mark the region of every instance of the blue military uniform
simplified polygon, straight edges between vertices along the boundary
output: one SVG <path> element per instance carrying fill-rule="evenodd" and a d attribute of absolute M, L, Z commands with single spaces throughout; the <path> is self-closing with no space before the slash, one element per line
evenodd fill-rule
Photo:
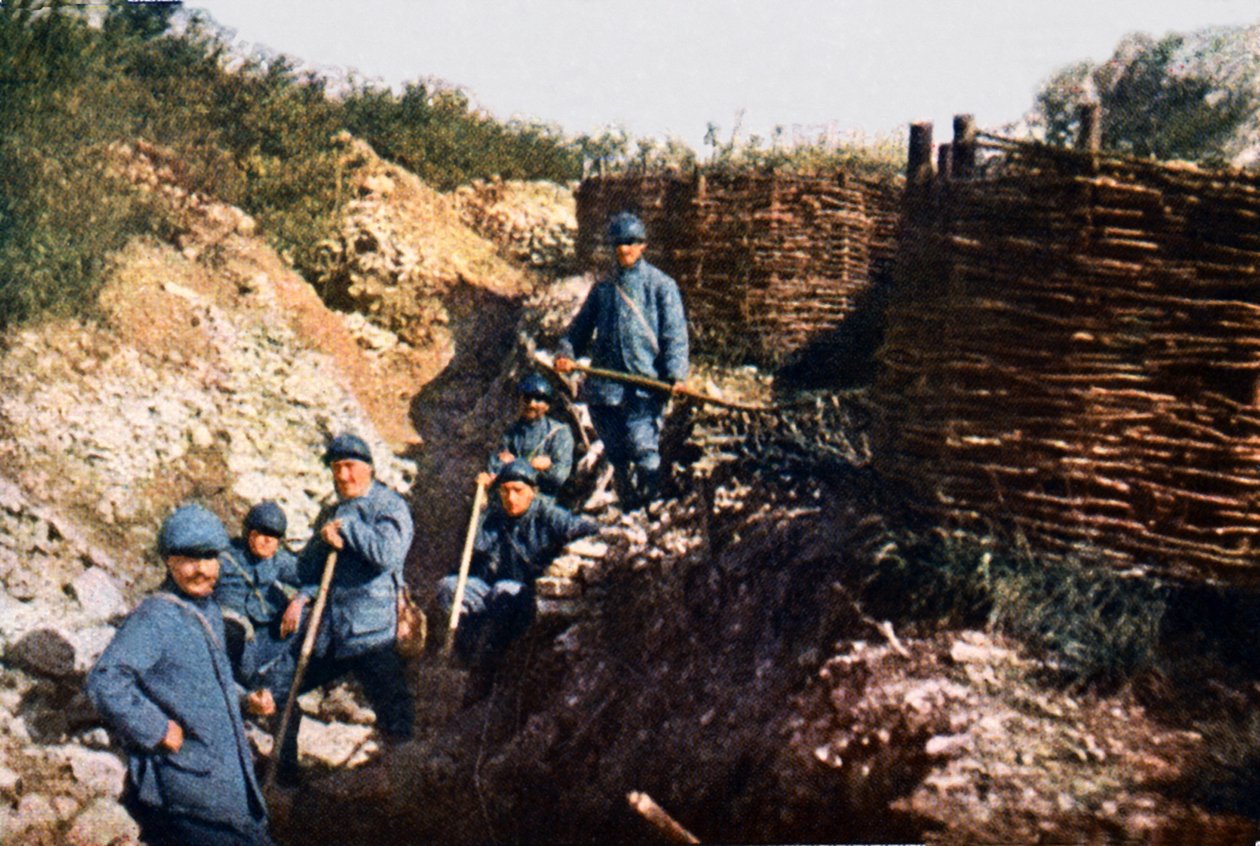
<path fill-rule="evenodd" d="M 507 451 L 517 458 L 528 460 L 543 456 L 550 458 L 552 463 L 550 468 L 539 473 L 539 489 L 544 493 L 554 497 L 568 479 L 572 471 L 573 457 L 575 445 L 573 434 L 567 425 L 545 414 L 537 420 L 518 419 L 505 432 L 500 441 L 499 447 L 491 457 L 487 465 L 489 472 L 497 475 L 507 463 L 498 457 L 500 453 Z"/>
<path fill-rule="evenodd" d="M 141 825 L 144 841 L 153 844 L 207 844 L 241 846 L 272 843 L 267 833 L 267 814 L 240 713 L 239 695 L 224 646 L 224 628 L 220 608 L 212 598 L 195 598 L 181 592 L 169 577 L 157 593 L 145 599 L 128 617 L 88 675 L 85 689 L 95 708 L 130 755 L 125 803 Z M 217 524 L 224 543 L 227 539 L 217 518 L 202 509 L 187 506 L 168 518 L 167 525 L 181 517 L 205 538 L 209 520 Z M 176 753 L 161 747 L 170 720 L 184 729 L 184 743 Z M 178 542 L 164 549 L 162 554 L 187 554 Z"/>
<path fill-rule="evenodd" d="M 488 509 L 478 529 L 461 613 L 468 616 L 461 624 L 457 646 L 462 656 L 471 661 L 479 658 L 478 651 L 497 652 L 521 634 L 531 621 L 534 608 L 533 585 L 567 543 L 594 533 L 599 527 L 595 522 L 575 515 L 546 498 L 536 496 L 523 514 L 513 518 L 496 503 Z M 448 612 L 452 607 L 458 576 L 452 573 L 439 582 L 437 599 L 440 607 Z M 528 481 L 535 471 L 518 459 L 501 472 L 500 479 L 516 478 Z"/>
<path fill-rule="evenodd" d="M 264 627 L 283 613 L 291 596 L 286 587 L 296 591 L 301 585 L 296 556 L 281 546 L 272 557 L 264 559 L 257 558 L 249 549 L 245 538 L 234 539 L 221 557 L 224 565 L 213 595 L 221 606 L 246 618 L 255 628 Z"/>
<path fill-rule="evenodd" d="M 397 620 L 397 594 L 403 584 L 403 564 L 413 538 L 413 523 L 407 503 L 396 493 L 374 479 L 365 494 L 324 507 L 316 519 L 314 536 L 299 555 L 299 571 L 306 595 L 314 597 L 331 547 L 320 537 L 320 529 L 333 519 L 340 520 L 343 549 L 339 551 L 335 573 L 315 648 L 315 656 L 303 680 L 302 691 L 309 690 L 352 672 L 359 681 L 376 715 L 378 728 L 389 741 L 405 740 L 413 735 L 414 701 L 405 679 L 403 663 L 394 649 Z M 365 443 L 353 435 L 335 437 L 326 456 L 328 464 L 346 457 L 372 462 Z M 282 739 L 281 762 L 287 771 L 297 766 L 297 719 L 290 723 L 288 736 Z"/>
<path fill-rule="evenodd" d="M 594 367 L 619 371 L 675 383 L 686 379 L 689 366 L 688 332 L 680 290 L 673 279 L 641 258 L 629 268 L 619 267 L 595 284 L 559 346 L 560 355 L 574 359 L 589 354 Z M 659 439 L 667 397 L 656 391 L 592 376 L 583 385 L 581 399 L 588 404 L 594 424 L 624 492 L 637 485 L 640 495 L 653 496 L 661 478 Z M 610 227 L 610 240 L 617 244 L 642 240 L 642 224 L 631 215 L 618 215 Z M 632 484 L 632 470 L 640 477 Z M 622 236 L 629 231 L 631 241 Z"/>
<path fill-rule="evenodd" d="M 301 591 L 312 597 L 316 594 L 324 565 L 331 548 L 319 535 L 320 527 L 334 519 L 342 520 L 341 532 L 345 545 L 339 554 L 321 635 L 317 642 L 317 653 L 335 658 L 352 658 L 386 647 L 392 648 L 396 629 L 396 595 L 403 582 L 403 566 L 415 532 L 409 508 L 401 496 L 374 480 L 365 495 L 325 507 L 316 519 L 314 536 L 299 555 L 299 572 L 304 586 Z"/>
<path fill-rule="evenodd" d="M 250 628 L 246 636 L 253 636 L 253 678 L 272 691 L 277 700 L 282 701 L 292 680 L 301 639 L 292 634 L 282 638 L 279 631 L 280 623 L 292 593 L 301 587 L 296 555 L 281 546 L 270 558 L 260 559 L 250 551 L 246 538 L 232 540 L 230 547 L 220 556 L 222 566 L 214 596 L 228 616 L 234 615 L 247 622 Z M 237 663 L 238 673 L 243 668 Z"/>

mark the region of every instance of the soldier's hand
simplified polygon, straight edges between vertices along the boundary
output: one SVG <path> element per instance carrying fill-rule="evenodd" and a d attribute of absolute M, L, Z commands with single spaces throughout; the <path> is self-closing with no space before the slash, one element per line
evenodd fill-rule
<path fill-rule="evenodd" d="M 169 752 L 176 753 L 181 749 L 184 741 L 184 732 L 180 725 L 173 720 L 168 720 L 167 730 L 163 738 L 159 743 L 159 747 L 164 749 Z"/>
<path fill-rule="evenodd" d="M 671 387 L 671 393 L 677 395 L 686 393 L 685 383 L 682 381 L 675 381 Z"/>
<path fill-rule="evenodd" d="M 551 468 L 553 463 L 551 458 L 545 455 L 536 457 L 530 460 L 530 465 L 540 472 L 545 472 Z"/>
<path fill-rule="evenodd" d="M 340 519 L 334 519 L 325 524 L 320 530 L 321 538 L 335 550 L 339 551 L 343 549 L 344 545 L 344 541 L 340 533 L 342 523 Z"/>
<path fill-rule="evenodd" d="M 263 717 L 270 716 L 276 712 L 276 703 L 270 690 L 264 688 L 248 693 L 245 700 L 246 709 L 251 715 Z"/>
<path fill-rule="evenodd" d="M 484 471 L 479 473 L 476 479 L 477 485 L 481 487 L 488 487 L 494 479 L 494 474 Z"/>
<path fill-rule="evenodd" d="M 304 594 L 297 594 L 290 602 L 285 611 L 281 621 L 280 630 L 280 637 L 286 638 L 296 631 L 300 624 L 302 611 L 308 601 L 308 597 Z"/>
<path fill-rule="evenodd" d="M 561 374 L 565 374 L 573 371 L 574 367 L 574 360 L 564 356 L 560 356 L 555 359 L 554 365 L 554 369 Z"/>
<path fill-rule="evenodd" d="M 507 450 L 502 450 L 497 457 L 505 464 L 510 463 L 515 460 L 515 455 Z"/>

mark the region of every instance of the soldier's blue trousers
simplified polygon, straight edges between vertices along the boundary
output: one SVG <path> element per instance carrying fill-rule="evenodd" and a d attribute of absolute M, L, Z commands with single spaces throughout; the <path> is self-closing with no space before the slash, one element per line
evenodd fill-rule
<path fill-rule="evenodd" d="M 532 590 L 522 582 L 511 580 L 497 580 L 492 585 L 479 578 L 471 577 L 467 581 L 455 647 L 457 653 L 468 665 L 476 665 L 493 659 L 526 630 L 534 617 L 534 596 Z M 452 607 L 458 576 L 450 575 L 440 580 L 437 591 L 437 603 L 443 611 L 449 613 Z"/>
<path fill-rule="evenodd" d="M 258 625 L 252 632 L 252 640 L 249 644 L 248 667 L 242 667 L 246 652 L 245 631 L 235 619 L 225 619 L 225 631 L 229 656 L 238 679 L 249 689 L 256 689 L 261 686 L 269 689 L 282 708 L 295 671 L 304 628 L 310 612 L 304 611 L 302 625 L 297 632 L 283 638 L 279 634 L 281 619 L 277 618 L 267 625 Z"/>
<path fill-rule="evenodd" d="M 135 800 L 130 789 L 123 796 L 123 805 L 139 825 L 141 840 L 149 846 L 275 846 L 263 820 L 242 820 L 237 826 L 203 820 L 185 815 L 168 813 L 161 808 L 143 804 Z"/>
<path fill-rule="evenodd" d="M 317 657 L 312 659 L 303 678 L 299 692 L 303 693 L 351 673 L 359 681 L 376 717 L 376 726 L 386 742 L 400 742 L 412 738 L 414 730 L 414 698 L 407 684 L 403 661 L 394 650 L 391 643 L 365 654 L 346 658 Z M 298 731 L 300 724 L 300 713 L 296 708 L 285 737 L 281 739 L 280 766 L 291 771 L 298 765 Z M 284 708 L 284 700 L 277 699 L 277 712 Z"/>
<path fill-rule="evenodd" d="M 656 472 L 660 466 L 659 442 L 666 398 L 658 396 L 640 397 L 628 391 L 623 404 L 613 406 L 591 404 L 589 409 L 594 427 L 604 445 L 606 455 L 613 466 L 624 472 L 633 464 L 645 471 Z"/>

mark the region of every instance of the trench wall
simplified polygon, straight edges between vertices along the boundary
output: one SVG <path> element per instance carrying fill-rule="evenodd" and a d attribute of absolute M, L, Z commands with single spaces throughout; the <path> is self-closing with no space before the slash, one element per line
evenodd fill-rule
<path fill-rule="evenodd" d="M 933 516 L 958 524 L 996 522 L 1043 548 L 1101 556 L 1120 566 L 1141 565 L 1174 577 L 1255 584 L 1260 523 L 1260 420 L 1256 379 L 1260 359 L 1260 176 L 1104 158 L 1095 154 L 1005 143 L 999 156 L 977 178 L 919 180 L 906 190 L 903 233 L 873 395 L 879 413 L 877 461 L 883 475 L 904 484 Z"/>

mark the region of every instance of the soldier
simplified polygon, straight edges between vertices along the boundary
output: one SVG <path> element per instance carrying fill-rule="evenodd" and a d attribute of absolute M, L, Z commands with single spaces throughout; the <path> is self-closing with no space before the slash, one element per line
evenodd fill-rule
<path fill-rule="evenodd" d="M 223 618 L 212 595 L 219 570 L 219 556 L 229 542 L 219 518 L 202 507 L 186 504 L 163 521 L 157 546 L 169 572 L 165 583 L 130 614 L 91 671 L 85 684 L 88 696 L 130 756 L 124 803 L 140 826 L 143 841 L 154 846 L 197 844 L 212 846 L 268 846 L 273 843 L 267 832 L 267 813 L 244 731 L 237 691 L 225 649 Z M 269 691 L 259 690 L 246 697 L 246 707 L 258 716 L 275 712 L 275 705 Z"/>
<path fill-rule="evenodd" d="M 492 659 L 527 628 L 534 613 L 534 584 L 567 543 L 596 532 L 598 524 L 576 516 L 544 497 L 537 497 L 538 471 L 523 459 L 516 459 L 501 470 L 496 479 L 499 502 L 487 511 L 478 530 L 464 596 L 456 646 L 462 659 L 473 665 Z M 458 577 L 454 573 L 439 581 L 437 600 L 444 612 L 451 610 Z"/>
<path fill-rule="evenodd" d="M 533 373 L 524 377 L 518 385 L 520 404 L 520 417 L 503 434 L 497 452 L 488 460 L 488 471 L 479 476 L 479 482 L 487 486 L 502 468 L 518 458 L 524 459 L 539 472 L 539 491 L 554 498 L 569 477 L 572 469 L 574 446 L 574 437 L 568 426 L 548 415 L 554 392 L 549 382 L 539 374 Z"/>
<path fill-rule="evenodd" d="M 242 536 L 232 542 L 222 557 L 221 575 L 213 593 L 227 621 L 229 653 L 239 673 L 241 656 L 246 641 L 253 640 L 254 678 L 282 701 L 287 694 L 295 667 L 299 641 L 288 631 L 281 633 L 283 612 L 301 584 L 296 557 L 281 542 L 287 529 L 287 516 L 278 504 L 269 500 L 254 505 L 244 518 Z"/>
<path fill-rule="evenodd" d="M 332 472 L 338 502 L 321 510 L 315 522 L 315 533 L 298 557 L 303 588 L 291 601 L 282 621 L 281 636 L 297 630 L 305 604 L 315 595 L 329 552 L 338 552 L 337 564 L 313 659 L 302 682 L 303 692 L 352 672 L 361 684 L 376 715 L 376 725 L 387 744 L 395 745 L 413 737 L 414 701 L 405 679 L 402 660 L 394 650 L 397 620 L 397 595 L 403 584 L 403 565 L 413 537 L 413 525 L 408 506 L 401 496 L 374 479 L 373 459 L 368 445 L 354 434 L 341 434 L 331 440 L 323 459 Z M 281 747 L 280 776 L 290 781 L 297 775 L 297 736 L 300 719 L 291 721 Z"/>
<path fill-rule="evenodd" d="M 594 286 L 559 346 L 556 368 L 561 374 L 573 370 L 573 359 L 589 353 L 595 367 L 645 376 L 670 383 L 679 391 L 688 372 L 688 333 L 681 296 L 675 281 L 642 258 L 646 243 L 646 228 L 637 216 L 624 212 L 611 217 L 607 235 L 616 252 L 616 268 Z M 666 397 L 649 389 L 591 376 L 581 391 L 614 472 L 617 494 L 627 508 L 656 499 L 663 479 L 659 443 Z"/>

